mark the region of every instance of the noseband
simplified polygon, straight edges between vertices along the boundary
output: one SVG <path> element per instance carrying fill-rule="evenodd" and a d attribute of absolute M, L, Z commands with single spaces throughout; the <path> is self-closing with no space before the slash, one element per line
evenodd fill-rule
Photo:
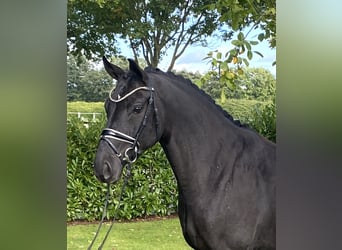
<path fill-rule="evenodd" d="M 130 144 L 131 146 L 126 149 L 124 155 L 127 159 L 129 159 L 128 154 L 129 151 L 134 149 L 135 154 L 137 154 L 138 150 L 139 143 L 138 143 L 137 139 L 136 139 L 118 131 L 113 129 L 108 128 L 104 128 L 100 136 L 100 140 L 102 140 L 106 141 L 117 157 L 121 158 L 123 156 L 122 155 L 117 149 L 110 139 L 112 139 Z M 136 160 L 136 156 L 135 158 L 130 161 L 133 162 Z"/>
<path fill-rule="evenodd" d="M 146 125 L 148 117 L 150 113 L 151 108 L 153 108 L 156 119 L 158 121 L 156 114 L 157 110 L 155 107 L 154 96 L 154 88 L 146 87 L 138 87 L 133 90 L 124 96 L 122 97 L 118 96 L 118 99 L 113 99 L 111 95 L 112 95 L 112 90 L 109 94 L 109 99 L 113 102 L 118 103 L 122 101 L 136 92 L 140 90 L 149 91 L 150 95 L 147 108 L 145 112 L 144 117 L 134 137 L 128 135 L 119 131 L 109 128 L 104 128 L 100 136 L 100 140 L 104 140 L 109 146 L 113 151 L 117 157 L 123 160 L 127 161 L 131 163 L 135 162 L 137 158 L 140 144 L 139 144 L 138 140 L 143 130 Z M 123 156 L 117 149 L 111 140 L 121 141 L 130 145 L 124 152 Z M 134 155 L 133 157 L 129 157 L 129 151 L 133 151 Z M 156 134 L 158 131 L 158 122 L 156 122 Z"/>

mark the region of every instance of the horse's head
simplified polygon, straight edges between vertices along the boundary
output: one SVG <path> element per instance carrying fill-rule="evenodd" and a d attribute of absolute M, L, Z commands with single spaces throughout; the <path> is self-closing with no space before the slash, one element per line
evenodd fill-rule
<path fill-rule="evenodd" d="M 124 164 L 128 162 L 133 162 L 137 159 L 138 155 L 158 141 L 158 125 L 155 104 L 155 91 L 149 82 L 148 76 L 133 60 L 129 60 L 129 70 L 127 73 L 119 67 L 112 64 L 103 56 L 103 62 L 106 70 L 117 82 L 116 87 L 110 92 L 109 97 L 105 102 L 105 108 L 107 116 L 107 123 L 101 134 L 94 164 L 95 174 L 100 181 L 108 183 L 114 183 L 120 178 Z"/>

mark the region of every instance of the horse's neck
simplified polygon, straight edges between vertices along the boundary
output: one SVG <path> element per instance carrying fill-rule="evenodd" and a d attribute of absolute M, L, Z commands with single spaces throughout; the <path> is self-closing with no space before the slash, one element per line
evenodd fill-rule
<path fill-rule="evenodd" d="M 176 176 L 179 185 L 181 189 L 186 188 L 192 190 L 197 189 L 207 181 L 212 173 L 212 169 L 218 167 L 224 167 L 219 165 L 224 163 L 222 159 L 231 145 L 224 142 L 225 138 L 230 138 L 230 141 L 234 141 L 234 137 L 236 137 L 236 132 L 239 128 L 226 118 L 214 105 L 209 103 L 203 98 L 198 100 L 193 98 L 187 97 L 179 93 L 179 95 L 174 95 L 173 101 L 163 104 L 167 105 L 168 115 L 165 119 L 164 132 L 160 142 L 164 150 Z"/>

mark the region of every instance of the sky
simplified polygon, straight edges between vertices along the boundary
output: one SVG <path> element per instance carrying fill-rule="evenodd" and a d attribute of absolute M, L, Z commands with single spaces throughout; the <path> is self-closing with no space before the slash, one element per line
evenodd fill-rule
<path fill-rule="evenodd" d="M 193 45 L 188 47 L 182 55 L 175 63 L 174 70 L 179 71 L 184 70 L 193 72 L 197 72 L 203 73 L 210 70 L 210 64 L 208 60 L 203 60 L 207 55 L 211 51 L 217 50 L 224 53 L 233 48 L 230 41 L 225 42 L 216 40 L 218 38 L 208 38 L 208 42 L 209 46 L 205 47 L 198 45 Z M 276 59 L 276 49 L 270 49 L 267 41 L 264 41 L 252 47 L 252 50 L 260 52 L 263 56 L 263 58 L 256 54 L 253 54 L 253 57 L 250 63 L 249 67 L 260 67 L 264 68 L 268 70 L 276 77 L 276 66 L 272 66 L 272 64 Z M 164 57 L 158 66 L 161 70 L 166 71 L 171 60 L 172 51 Z M 133 57 L 132 53 L 125 43 L 121 43 L 120 47 L 122 54 L 126 57 Z M 260 30 L 254 30 L 248 35 L 247 40 L 257 40 L 257 36 L 260 32 Z"/>

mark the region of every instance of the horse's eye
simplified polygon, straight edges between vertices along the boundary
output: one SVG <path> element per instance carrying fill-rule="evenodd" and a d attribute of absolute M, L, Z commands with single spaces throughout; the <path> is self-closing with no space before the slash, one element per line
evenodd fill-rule
<path fill-rule="evenodd" d="M 143 107 L 141 105 L 138 105 L 134 106 L 133 112 L 136 113 L 140 113 L 142 111 Z"/>

